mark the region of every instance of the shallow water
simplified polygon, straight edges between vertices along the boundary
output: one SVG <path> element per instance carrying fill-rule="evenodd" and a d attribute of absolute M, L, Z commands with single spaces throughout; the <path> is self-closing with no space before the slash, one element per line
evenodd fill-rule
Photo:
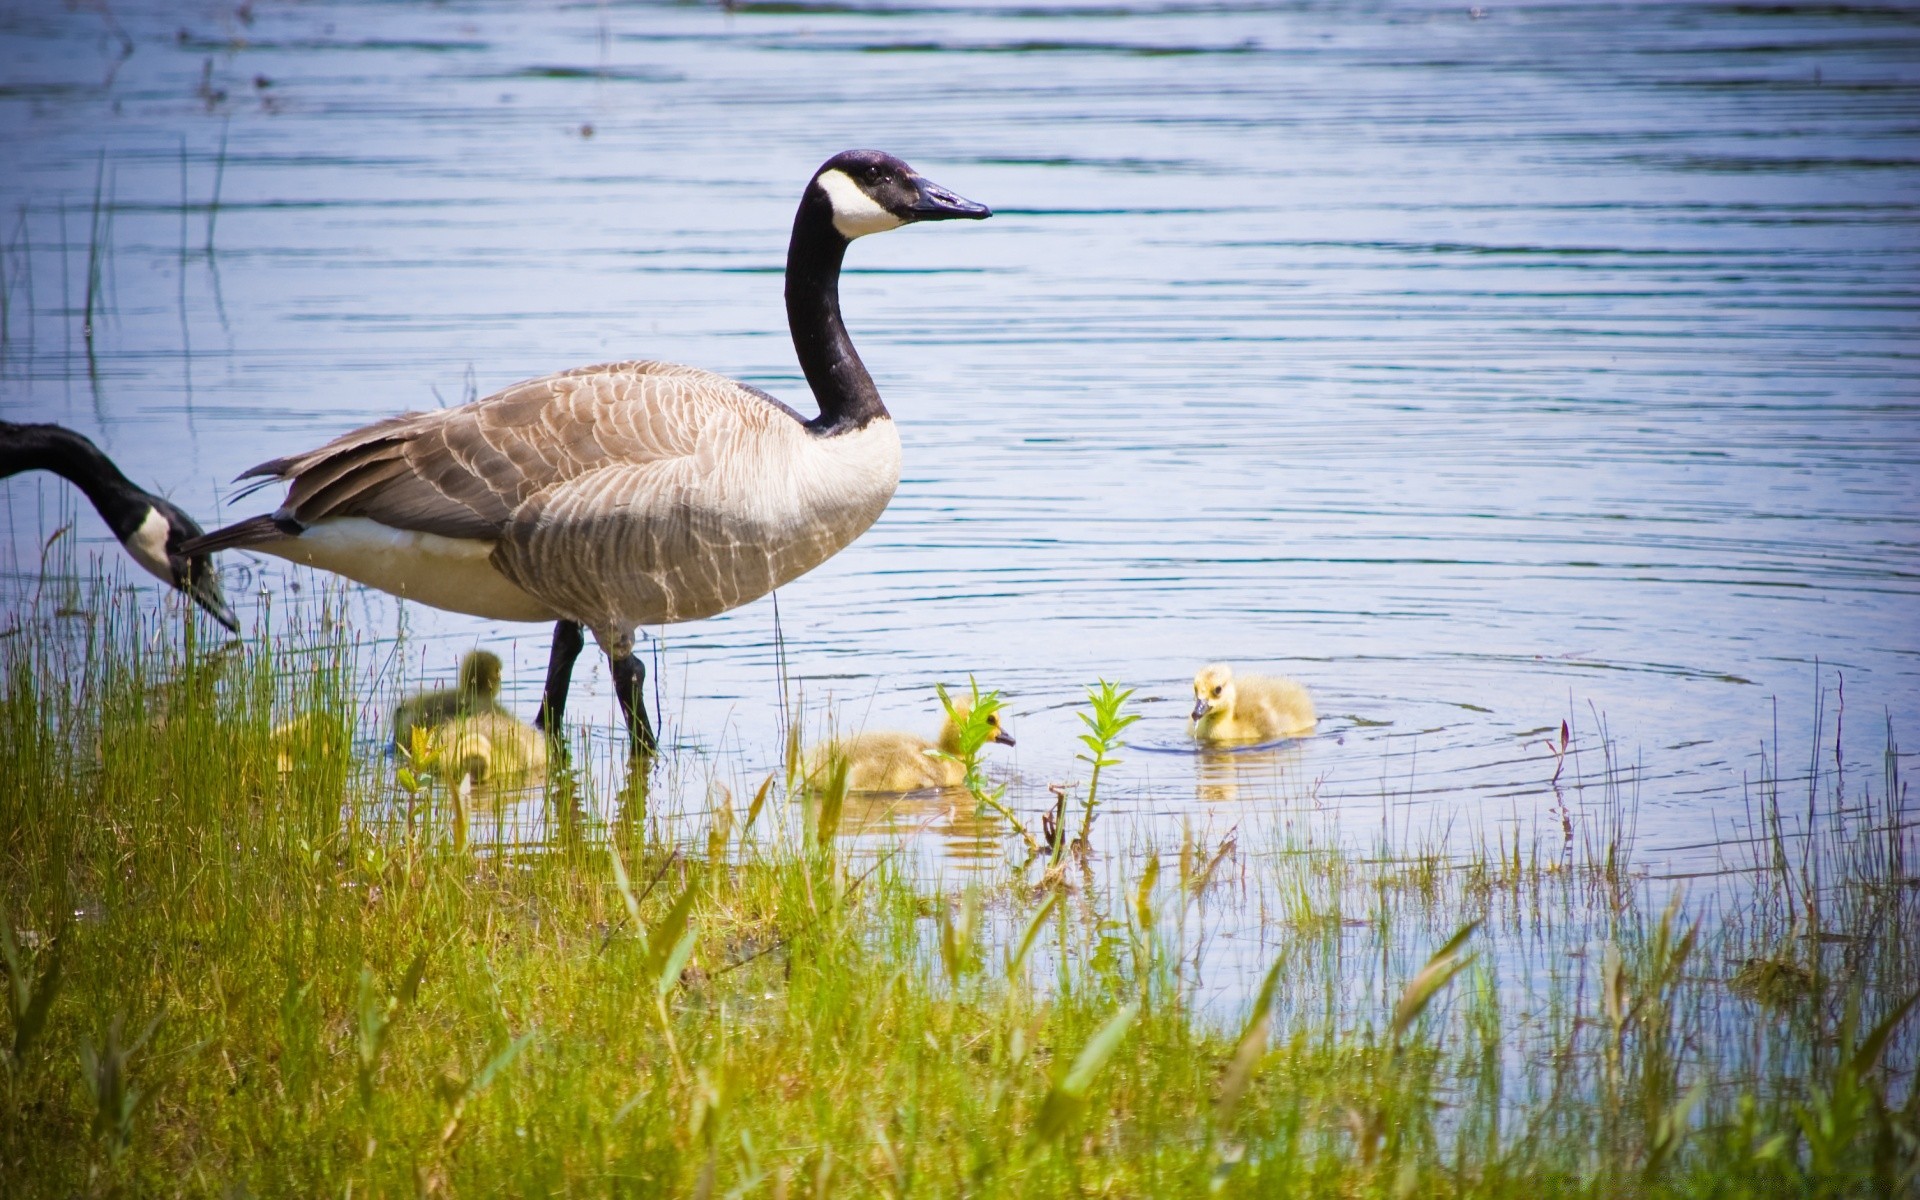
<path fill-rule="evenodd" d="M 1763 742 L 1806 764 L 1822 692 L 1828 756 L 1843 679 L 1847 769 L 1877 781 L 1885 733 L 1920 729 L 1920 14 L 1900 7 L 1252 4 L 589 4 L 531 13 L 509 4 L 152 6 L 0 12 L 0 123 L 6 312 L 0 417 L 70 423 L 210 524 L 265 509 L 267 496 L 218 509 L 240 469 L 397 410 L 454 402 L 554 368 L 652 356 L 719 369 L 809 407 L 784 329 L 779 272 L 797 188 L 820 159 L 851 144 L 887 147 L 998 214 L 984 225 L 918 228 L 856 246 L 843 290 L 850 328 L 900 423 L 907 459 L 899 496 L 868 536 L 778 597 L 788 673 L 843 725 L 935 726 L 934 681 L 1003 688 L 1020 746 L 994 755 L 1023 811 L 1049 804 L 1046 783 L 1084 777 L 1073 710 L 1098 676 L 1138 687 L 1137 747 L 1104 782 L 1120 830 L 1229 825 L 1295 810 L 1417 842 L 1560 839 L 1556 802 L 1608 771 L 1637 815 L 1636 863 L 1654 874 L 1711 870 L 1740 834 Z M 691 753 L 666 788 L 698 808 L 711 774 L 747 790 L 780 755 L 775 606 L 766 600 L 713 620 L 654 632 L 665 735 Z M 1216 657 L 1304 679 L 1326 714 L 1318 737 L 1277 751 L 1195 759 L 1182 744 L 1192 670 Z M 530 716 L 544 667 L 546 631 L 448 616 L 355 592 L 349 608 L 370 635 L 405 633 L 405 674 L 445 676 L 475 642 L 509 655 L 514 701 Z M 925 824 L 928 865 L 958 870 L 994 844 L 936 797 L 848 811 L 880 840 Z M 10 573 L 26 581 L 71 502 L 42 478 L 4 482 Z M 236 558 L 227 569 L 247 619 L 316 578 Z M 609 726 L 614 712 L 604 665 L 583 660 L 571 716 Z M 1567 718 L 1580 756 L 1556 793 L 1545 746 Z M 1591 825 L 1605 788 L 1567 797 Z M 105 529 L 86 511 L 78 528 L 105 554 Z M 374 709 L 397 685 L 391 671 L 368 683 Z"/>

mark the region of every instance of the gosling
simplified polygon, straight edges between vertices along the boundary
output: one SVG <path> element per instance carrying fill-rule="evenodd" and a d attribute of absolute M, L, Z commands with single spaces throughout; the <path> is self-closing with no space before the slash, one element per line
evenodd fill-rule
<path fill-rule="evenodd" d="M 847 783 L 848 791 L 875 792 L 906 792 L 920 789 L 958 786 L 964 782 L 964 767 L 957 759 L 961 752 L 959 724 L 966 720 L 971 707 L 964 701 L 955 701 L 952 713 L 944 719 L 935 743 L 908 732 L 871 731 L 831 740 L 813 748 L 808 759 L 808 777 L 823 778 L 832 757 L 843 756 L 848 763 Z M 1006 733 L 996 712 L 986 716 L 992 742 L 1012 746 L 1016 740 Z M 934 749 L 955 757 L 937 758 L 928 753 Z"/>
<path fill-rule="evenodd" d="M 459 715 L 432 727 L 426 751 L 419 764 L 420 768 L 435 773 L 451 783 L 466 779 L 475 784 L 491 783 L 496 785 L 519 783 L 542 775 L 546 768 L 548 747 L 544 734 L 504 712 L 486 711 Z"/>
<path fill-rule="evenodd" d="M 1193 682 L 1195 701 L 1190 732 L 1195 740 L 1205 743 L 1262 743 L 1311 734 L 1318 720 L 1306 687 L 1289 678 L 1248 676 L 1236 680 L 1228 664 L 1216 663 L 1199 670 Z"/>
<path fill-rule="evenodd" d="M 394 720 L 393 747 L 407 751 L 411 746 L 412 730 L 417 727 L 432 730 L 461 717 L 490 714 L 513 719 L 496 700 L 502 677 L 502 661 L 488 651 L 476 650 L 468 653 L 461 661 L 456 688 L 420 692 L 404 700 L 396 710 Z"/>

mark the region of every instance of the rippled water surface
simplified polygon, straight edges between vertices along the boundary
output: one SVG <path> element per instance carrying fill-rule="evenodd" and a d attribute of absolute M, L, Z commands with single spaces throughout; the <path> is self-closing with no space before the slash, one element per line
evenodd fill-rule
<path fill-rule="evenodd" d="M 397 410 L 454 402 L 542 372 L 612 358 L 659 357 L 724 371 L 810 409 L 784 327 L 779 274 L 797 190 L 820 160 L 852 144 L 888 148 L 997 214 L 983 225 L 921 227 L 856 245 L 843 290 L 849 325 L 902 430 L 906 467 L 897 499 L 869 535 L 777 598 L 788 666 L 814 712 L 835 704 L 842 725 L 934 726 L 933 682 L 977 679 L 1010 695 L 1018 750 L 996 755 L 1018 808 L 1042 807 L 1048 782 L 1082 778 L 1073 708 L 1097 676 L 1135 685 L 1144 719 L 1109 796 L 1134 822 L 1213 823 L 1296 809 L 1409 832 L 1559 838 L 1546 736 L 1570 718 L 1586 779 L 1602 773 L 1602 722 L 1649 871 L 1706 870 L 1715 840 L 1740 832 L 1763 741 L 1805 760 L 1823 690 L 1828 754 L 1843 679 L 1847 762 L 1876 771 L 1886 733 L 1920 730 L 1920 15 L 1908 6 L 1219 3 L 370 5 L 9 6 L 0 16 L 0 143 L 5 295 L 0 417 L 67 422 L 210 524 L 263 510 L 265 496 L 220 508 L 239 470 Z M 750 782 L 779 757 L 775 605 L 765 600 L 713 620 L 653 632 L 666 735 L 702 761 L 675 774 L 697 801 L 703 772 Z M 1305 680 L 1325 713 L 1319 736 L 1282 750 L 1200 760 L 1183 751 L 1191 672 L 1216 657 Z M 442 615 L 355 590 L 354 620 L 372 636 L 406 630 L 407 675 L 443 674 L 476 642 L 509 653 L 514 702 L 532 715 L 547 631 Z M 42 476 L 0 483 L 17 579 L 74 504 Z M 950 863 L 994 846 L 992 831 L 934 801 L 851 811 L 880 829 L 936 828 Z M 604 664 L 584 659 L 571 716 L 609 725 L 614 712 Z M 317 578 L 234 557 L 229 586 L 284 594 Z M 113 546 L 84 507 L 78 528 L 103 553 Z"/>

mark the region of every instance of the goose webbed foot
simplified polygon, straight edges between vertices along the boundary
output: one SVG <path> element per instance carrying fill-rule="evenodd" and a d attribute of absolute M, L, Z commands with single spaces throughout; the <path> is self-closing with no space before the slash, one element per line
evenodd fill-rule
<path fill-rule="evenodd" d="M 560 733 L 569 692 L 571 675 L 576 660 L 584 646 L 584 634 L 581 624 L 568 620 L 556 622 L 550 651 L 549 666 L 540 710 L 534 721 L 534 727 L 545 732 Z"/>
<path fill-rule="evenodd" d="M 644 694 L 645 669 L 638 656 L 630 651 L 623 657 L 610 656 L 615 692 L 626 720 L 633 755 L 650 756 L 658 752 L 658 743 L 646 710 Z"/>

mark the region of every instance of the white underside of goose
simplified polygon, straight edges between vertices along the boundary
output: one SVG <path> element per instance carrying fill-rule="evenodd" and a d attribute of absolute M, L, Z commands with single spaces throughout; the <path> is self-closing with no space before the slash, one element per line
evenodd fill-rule
<path fill-rule="evenodd" d="M 319 521 L 296 537 L 257 547 L 263 551 L 294 562 L 337 573 L 388 593 L 438 608 L 494 620 L 540 622 L 557 619 L 554 609 L 522 590 L 498 570 L 492 562 L 493 542 L 400 530 L 363 517 L 339 517 Z"/>
<path fill-rule="evenodd" d="M 532 498 L 509 523 L 505 542 L 403 530 L 360 515 L 316 520 L 299 534 L 257 548 L 429 606 L 500 621 L 578 620 L 608 641 L 637 627 L 704 618 L 759 597 L 819 565 L 867 529 L 890 501 L 899 477 L 899 441 L 892 420 L 881 418 L 858 430 L 822 438 L 753 399 L 751 411 L 766 421 L 758 438 L 743 438 L 718 454 L 701 453 L 644 468 L 619 463 Z"/>

